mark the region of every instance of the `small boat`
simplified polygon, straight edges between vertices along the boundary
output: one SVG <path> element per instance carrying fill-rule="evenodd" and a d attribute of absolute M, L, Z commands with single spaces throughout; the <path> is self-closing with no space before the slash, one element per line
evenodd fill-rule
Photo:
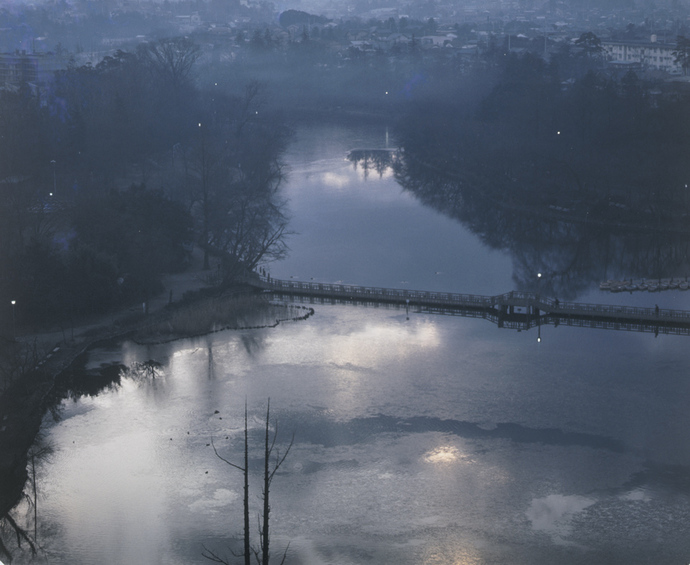
<path fill-rule="evenodd" d="M 690 288 L 690 283 L 689 283 L 686 281 L 681 281 L 678 286 L 680 290 L 688 290 L 689 286 Z"/>

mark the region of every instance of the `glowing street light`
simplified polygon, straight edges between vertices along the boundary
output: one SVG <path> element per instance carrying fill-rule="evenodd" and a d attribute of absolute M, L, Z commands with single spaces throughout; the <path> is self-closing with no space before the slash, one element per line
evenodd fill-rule
<path fill-rule="evenodd" d="M 15 326 L 15 318 L 16 320 L 15 314 L 15 310 L 16 300 L 11 300 L 12 310 L 12 333 L 14 337 L 16 333 Z M 1 562 L 0 565 L 2 565 Z"/>
<path fill-rule="evenodd" d="M 50 163 L 52 164 L 53 168 L 53 193 L 51 193 L 51 196 L 56 193 L 56 161 L 51 159 Z"/>

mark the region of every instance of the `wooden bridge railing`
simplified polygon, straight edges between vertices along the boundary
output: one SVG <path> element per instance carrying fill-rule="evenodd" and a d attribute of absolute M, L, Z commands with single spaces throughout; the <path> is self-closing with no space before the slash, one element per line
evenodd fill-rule
<path fill-rule="evenodd" d="M 494 296 L 373 287 L 328 283 L 320 283 L 274 279 L 266 277 L 253 276 L 245 281 L 262 289 L 285 293 L 311 296 L 399 303 L 403 304 L 447 307 L 474 308 L 499 312 L 514 312 L 515 308 L 526 309 L 527 313 L 537 316 L 541 313 L 566 317 L 572 316 L 613 320 L 636 320 L 648 322 L 686 324 L 690 325 L 690 311 L 631 306 L 564 302 L 535 293 L 520 291 L 514 291 Z"/>

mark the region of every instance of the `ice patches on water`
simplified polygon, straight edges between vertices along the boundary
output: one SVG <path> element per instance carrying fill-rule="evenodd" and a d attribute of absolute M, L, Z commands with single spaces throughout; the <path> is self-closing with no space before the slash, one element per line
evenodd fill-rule
<path fill-rule="evenodd" d="M 212 498 L 201 498 L 196 500 L 189 505 L 189 509 L 193 512 L 206 513 L 218 510 L 230 504 L 239 498 L 239 494 L 237 492 L 227 489 L 220 488 L 214 491 Z"/>
<path fill-rule="evenodd" d="M 555 543 L 566 545 L 570 543 L 565 539 L 570 533 L 572 528 L 570 522 L 575 515 L 595 503 L 596 500 L 582 496 L 574 495 L 566 496 L 558 494 L 554 494 L 543 498 L 534 499 L 525 514 L 532 524 L 533 529 L 550 535 Z"/>

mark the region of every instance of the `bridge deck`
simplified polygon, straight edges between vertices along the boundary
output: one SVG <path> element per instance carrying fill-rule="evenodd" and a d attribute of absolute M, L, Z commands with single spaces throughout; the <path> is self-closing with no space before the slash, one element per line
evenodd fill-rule
<path fill-rule="evenodd" d="M 344 300 L 352 300 L 426 307 L 474 309 L 507 318 L 517 312 L 535 317 L 546 315 L 561 318 L 575 318 L 611 322 L 642 323 L 658 325 L 690 326 L 690 311 L 628 306 L 566 302 L 534 293 L 515 291 L 493 296 L 372 287 L 284 280 L 256 277 L 246 281 L 255 287 L 284 294 Z"/>

